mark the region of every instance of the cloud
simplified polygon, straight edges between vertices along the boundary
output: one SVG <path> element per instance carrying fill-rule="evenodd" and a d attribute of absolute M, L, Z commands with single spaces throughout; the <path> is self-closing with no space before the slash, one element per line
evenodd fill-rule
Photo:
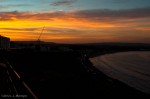
<path fill-rule="evenodd" d="M 0 28 L 1 30 L 5 30 L 16 31 L 34 31 L 39 29 L 37 28 Z"/>
<path fill-rule="evenodd" d="M 68 14 L 62 11 L 56 11 L 52 12 L 54 11 L 50 12 L 23 12 L 13 11 L 11 12 L 0 12 L 0 21 L 4 21 L 11 20 L 13 21 L 14 19 L 17 20 L 15 19 L 22 20 L 20 19 L 31 20 L 52 20 L 54 18 L 58 18 L 63 19 L 61 18 L 66 17 L 70 14 L 68 12 Z"/>
<path fill-rule="evenodd" d="M 56 6 L 69 6 L 75 3 L 77 1 L 75 0 L 63 0 L 61 1 L 57 1 L 52 3 L 51 5 Z"/>
<path fill-rule="evenodd" d="M 102 21 L 100 22 L 106 21 L 110 21 L 124 19 L 135 19 L 146 18 L 150 18 L 150 7 L 147 7 L 143 8 L 129 9 L 121 10 L 117 10 L 103 9 L 87 10 L 85 10 L 73 12 L 57 11 L 43 12 L 39 13 L 41 12 L 20 12 L 16 11 L 10 12 L 0 12 L 0 20 L 12 20 L 16 19 L 35 20 L 47 20 L 52 21 L 57 18 L 57 19 L 62 20 L 81 20 L 98 21 Z"/>
<path fill-rule="evenodd" d="M 0 10 L 2 9 L 9 8 L 7 6 L 0 5 Z"/>
<path fill-rule="evenodd" d="M 114 3 L 127 3 L 132 0 L 113 0 Z"/>
<path fill-rule="evenodd" d="M 92 10 L 88 10 L 80 11 L 76 12 L 76 14 L 83 18 L 91 18 L 104 19 L 102 18 L 106 19 L 104 18 L 118 19 L 118 18 L 120 19 L 124 19 L 128 18 L 132 19 L 137 18 L 141 18 L 150 17 L 150 7 L 147 7 L 143 8 L 130 9 L 122 10 L 116 10 L 102 9 Z"/>
<path fill-rule="evenodd" d="M 18 18 L 20 17 L 17 17 L 21 15 L 21 12 L 20 14 L 16 11 L 12 11 L 14 12 L 0 12 L 0 21 L 5 21 L 12 20 L 13 17 Z"/>
<path fill-rule="evenodd" d="M 32 6 L 29 4 L 16 4 L 12 5 L 8 5 L 6 6 L 13 7 L 19 7 L 24 6 L 22 7 L 27 6 Z"/>
<path fill-rule="evenodd" d="M 27 6 L 32 6 L 29 4 L 10 4 L 8 5 L 0 5 L 0 7 L 14 7 Z"/>
<path fill-rule="evenodd" d="M 11 4 L 9 5 L 0 5 L 0 10 L 3 9 L 13 8 L 16 7 L 27 7 L 32 5 L 28 4 Z"/>

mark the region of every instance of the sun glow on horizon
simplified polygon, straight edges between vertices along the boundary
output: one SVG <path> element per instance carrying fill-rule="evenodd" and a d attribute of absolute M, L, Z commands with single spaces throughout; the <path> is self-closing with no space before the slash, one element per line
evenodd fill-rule
<path fill-rule="evenodd" d="M 137 8 L 139 9 L 119 10 L 94 10 L 70 11 L 58 11 L 36 12 L 16 12 L 18 11 L 10 12 L 0 12 L 0 34 L 11 38 L 11 40 L 36 40 L 38 37 L 44 25 L 46 27 L 43 34 L 41 40 L 46 41 L 61 43 L 76 43 L 97 42 L 145 42 L 150 43 L 150 15 L 144 12 L 149 12 L 149 8 Z"/>

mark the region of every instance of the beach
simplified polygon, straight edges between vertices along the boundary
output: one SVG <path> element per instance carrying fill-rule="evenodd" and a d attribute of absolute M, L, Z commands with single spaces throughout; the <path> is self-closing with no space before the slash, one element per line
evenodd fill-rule
<path fill-rule="evenodd" d="M 93 58 L 90 58 L 90 60 L 96 68 L 100 70 L 102 72 L 106 74 L 106 75 L 115 79 L 117 79 L 122 82 L 143 92 L 150 94 L 150 78 L 149 74 L 150 70 L 150 66 L 149 68 L 150 62 L 149 58 L 150 56 L 150 52 L 148 51 L 131 51 L 129 52 L 120 52 L 112 54 L 107 54 Z"/>

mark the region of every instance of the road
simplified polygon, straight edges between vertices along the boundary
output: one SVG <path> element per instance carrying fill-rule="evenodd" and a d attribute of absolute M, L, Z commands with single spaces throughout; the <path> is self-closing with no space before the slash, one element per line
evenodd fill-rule
<path fill-rule="evenodd" d="M 38 99 L 38 98 L 27 84 L 24 80 L 23 82 L 23 78 L 20 77 L 20 76 L 14 68 L 9 63 L 6 59 L 0 58 L 0 95 L 1 95 L 0 97 L 2 98 L 6 97 L 4 98 L 7 98 L 10 97 L 8 98 L 19 99 L 25 98 L 30 99 Z"/>

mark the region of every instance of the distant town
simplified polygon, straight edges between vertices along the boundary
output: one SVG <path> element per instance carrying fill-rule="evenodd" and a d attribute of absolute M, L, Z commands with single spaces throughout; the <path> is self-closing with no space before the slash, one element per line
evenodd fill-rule
<path fill-rule="evenodd" d="M 150 48 L 150 44 L 148 43 L 144 44 L 146 43 L 117 43 L 119 42 L 114 43 L 110 42 L 112 43 L 94 43 L 78 44 L 62 44 L 51 42 L 46 42 L 38 40 L 36 41 L 11 41 L 11 38 L 0 35 L 0 49 L 7 49 L 12 50 L 19 49 L 23 49 L 35 51 L 49 51 L 47 52 L 52 51 L 50 52 L 57 51 L 79 51 L 89 53 L 95 52 L 94 53 L 101 51 L 102 52 L 111 52 L 116 51 L 139 50 L 149 50 Z"/>

